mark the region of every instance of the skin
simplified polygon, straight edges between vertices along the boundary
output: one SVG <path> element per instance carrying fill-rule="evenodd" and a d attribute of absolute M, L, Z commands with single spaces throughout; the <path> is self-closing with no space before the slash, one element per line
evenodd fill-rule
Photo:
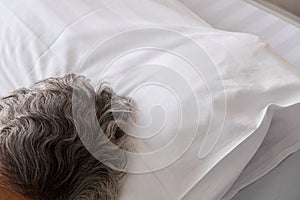
<path fill-rule="evenodd" d="M 26 198 L 23 196 L 17 193 L 11 191 L 1 186 L 0 187 L 0 200 L 31 200 L 27 198 Z M 0 180 L 5 180 L 5 179 L 0 173 Z"/>
<path fill-rule="evenodd" d="M 0 187 L 0 200 L 30 200 L 16 193 L 10 191 L 2 187 Z"/>

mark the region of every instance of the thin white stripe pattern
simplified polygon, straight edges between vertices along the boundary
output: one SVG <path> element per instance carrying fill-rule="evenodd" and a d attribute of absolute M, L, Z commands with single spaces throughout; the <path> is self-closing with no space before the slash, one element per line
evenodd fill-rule
<path fill-rule="evenodd" d="M 217 28 L 231 31 L 235 31 L 251 33 L 259 36 L 269 43 L 277 52 L 293 65 L 299 69 L 300 69 L 300 28 L 268 12 L 242 0 L 209 0 L 211 1 L 203 0 L 181 0 L 181 2 L 210 24 Z"/>

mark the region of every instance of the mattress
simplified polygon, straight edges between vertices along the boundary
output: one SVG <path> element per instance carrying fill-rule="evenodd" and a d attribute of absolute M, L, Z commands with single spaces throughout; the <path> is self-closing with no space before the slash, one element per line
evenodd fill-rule
<path fill-rule="evenodd" d="M 258 35 L 262 38 L 270 43 L 275 50 L 297 68 L 300 69 L 300 28 L 293 24 L 269 12 L 253 5 L 245 1 L 239 0 L 225 1 L 227 0 L 213 0 L 209 1 L 205 0 L 180 0 L 198 15 L 212 25 L 225 30 L 240 31 Z M 300 190 L 299 192 L 300 178 L 298 175 L 300 171 L 300 152 L 299 150 L 285 160 L 277 167 L 263 177 L 241 191 L 232 200 L 272 200 L 276 199 L 297 200 L 300 198 Z"/>

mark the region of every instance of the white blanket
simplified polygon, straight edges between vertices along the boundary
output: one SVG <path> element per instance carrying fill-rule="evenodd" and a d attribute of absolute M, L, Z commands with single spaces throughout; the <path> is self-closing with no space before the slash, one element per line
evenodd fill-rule
<path fill-rule="evenodd" d="M 34 81 L 51 76 L 60 76 L 71 72 L 88 76 L 94 86 L 106 81 L 120 94 L 133 97 L 137 105 L 137 123 L 129 133 L 136 148 L 134 153 L 129 153 L 128 176 L 123 186 L 120 198 L 124 200 L 145 199 L 197 199 L 210 200 L 229 199 L 239 190 L 269 171 L 288 155 L 300 148 L 300 137 L 295 128 L 299 121 L 295 116 L 299 110 L 300 94 L 300 77 L 298 72 L 270 49 L 268 45 L 253 35 L 216 30 L 199 18 L 177 1 L 139 0 L 117 0 L 111 1 L 87 0 L 61 1 L 45 0 L 41 1 L 33 0 L 0 0 L 0 73 L 1 97 L 16 88 L 26 86 Z M 270 126 L 279 131 L 268 131 Z"/>

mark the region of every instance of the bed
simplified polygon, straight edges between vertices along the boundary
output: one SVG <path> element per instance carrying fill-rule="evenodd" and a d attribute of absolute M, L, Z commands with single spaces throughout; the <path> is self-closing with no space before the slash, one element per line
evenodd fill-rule
<path fill-rule="evenodd" d="M 300 68 L 300 59 L 299 55 L 300 49 L 300 26 L 298 23 L 297 25 L 271 13 L 270 11 L 258 6 L 258 4 L 249 3 L 252 1 L 234 0 L 229 2 L 225 0 L 214 0 L 210 1 L 206 0 L 181 0 L 184 4 L 192 10 L 203 19 L 215 27 L 218 28 L 231 31 L 236 31 L 250 33 L 260 36 L 262 38 L 272 45 L 275 50 L 292 64 L 296 67 Z"/>
<path fill-rule="evenodd" d="M 172 0 L 116 0 L 62 1 L 58 4 L 51 0 L 38 1 L 0 0 L 1 61 L 1 97 L 14 89 L 26 86 L 35 81 L 52 76 L 59 76 L 69 73 L 78 73 L 90 78 L 93 86 L 99 85 L 99 80 L 107 82 L 120 94 L 133 97 L 138 107 L 137 120 L 145 126 L 135 128 L 132 136 L 139 137 L 147 141 L 136 141 L 140 154 L 128 154 L 133 162 L 129 162 L 128 175 L 121 193 L 121 200 L 148 199 L 183 199 L 224 200 L 231 199 L 238 191 L 261 177 L 275 167 L 289 155 L 299 149 L 300 139 L 294 129 L 299 121 L 295 112 L 300 110 L 300 96 L 297 92 L 300 88 L 300 73 L 278 55 L 260 38 L 251 34 L 230 32 L 213 28 L 216 24 L 205 16 L 198 16 L 180 2 Z M 209 15 L 209 8 L 215 8 L 222 19 L 221 11 L 226 1 L 193 1 L 184 2 L 194 9 L 201 7 L 201 2 L 208 6 L 204 11 Z M 300 61 L 295 56 L 295 42 L 287 40 L 291 51 L 284 55 L 295 63 Z M 296 27 L 287 25 L 282 34 L 289 38 L 290 30 Z M 232 9 L 240 6 L 241 1 L 233 1 L 227 7 Z M 220 22 L 221 28 L 228 28 L 228 24 Z M 278 43 L 277 49 L 281 50 L 282 43 Z M 241 5 L 250 6 L 250 11 L 256 8 L 246 4 Z M 171 149 L 162 147 L 172 144 Z M 290 133 L 284 136 L 281 131 Z M 255 170 L 258 165 L 260 171 Z"/>
<path fill-rule="evenodd" d="M 285 18 L 281 18 L 281 16 L 275 15 L 273 11 L 260 7 L 252 1 L 233 0 L 229 2 L 225 0 L 210 1 L 204 0 L 181 0 L 184 4 L 192 10 L 199 16 L 215 27 L 226 30 L 246 32 L 258 35 L 270 43 L 273 48 L 281 55 L 297 68 L 300 69 L 300 29 L 299 23 L 292 22 Z M 300 175 L 300 153 L 299 151 L 286 159 L 278 166 L 259 180 L 238 193 L 234 200 L 273 200 L 277 199 L 296 200 L 300 199 L 300 193 L 299 189 L 300 181 L 299 173 Z"/>

